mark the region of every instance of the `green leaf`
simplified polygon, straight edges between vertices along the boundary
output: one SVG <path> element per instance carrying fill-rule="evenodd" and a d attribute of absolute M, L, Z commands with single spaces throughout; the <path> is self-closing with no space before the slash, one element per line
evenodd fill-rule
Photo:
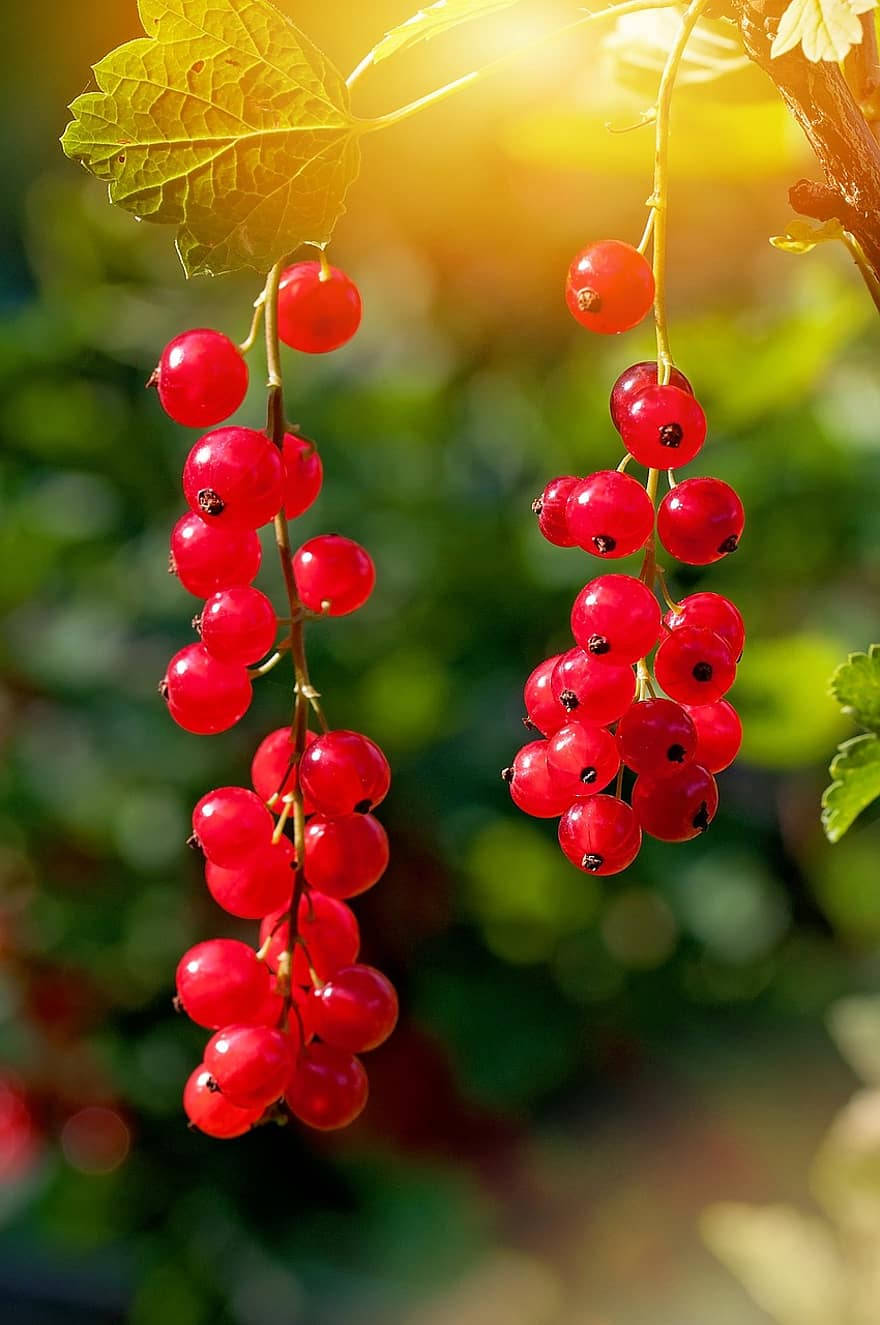
<path fill-rule="evenodd" d="M 800 218 L 790 220 L 783 235 L 777 235 L 770 238 L 771 245 L 783 251 L 800 255 L 810 252 L 819 244 L 843 239 L 845 231 L 839 220 L 832 218 L 821 224 L 815 224 Z"/>
<path fill-rule="evenodd" d="M 492 13 L 511 6 L 520 0 L 438 0 L 433 4 L 420 10 L 402 24 L 389 31 L 372 51 L 372 63 L 376 64 L 401 50 L 442 34 L 463 23 L 486 16 Z"/>
<path fill-rule="evenodd" d="M 249 266 L 263 272 L 303 243 L 325 245 L 344 209 L 344 197 L 360 166 L 359 132 L 366 126 L 351 116 L 346 83 L 325 56 L 266 0 L 139 0 L 139 13 L 147 36 L 118 47 L 93 68 L 99 91 L 85 93 L 72 104 L 73 119 L 62 138 L 63 151 L 109 184 L 110 200 L 145 220 L 179 226 L 177 246 L 187 274 L 218 274 Z"/>
<path fill-rule="evenodd" d="M 812 62 L 826 61 L 841 62 L 853 46 L 860 43 L 863 35 L 859 15 L 874 10 L 878 0 L 791 0 L 780 20 L 778 30 L 771 47 L 771 57 L 776 58 L 800 45 L 806 58 Z"/>
<path fill-rule="evenodd" d="M 865 653 L 859 652 L 851 654 L 846 662 L 840 665 L 832 677 L 830 685 L 831 694 L 841 706 L 843 712 L 854 719 L 859 725 L 872 731 L 880 731 L 880 645 L 875 644 Z"/>
<path fill-rule="evenodd" d="M 856 737 L 841 745 L 831 765 L 830 771 L 832 782 L 822 797 L 822 823 L 827 837 L 833 843 L 838 842 L 860 813 L 880 796 L 880 739 L 875 732 Z"/>

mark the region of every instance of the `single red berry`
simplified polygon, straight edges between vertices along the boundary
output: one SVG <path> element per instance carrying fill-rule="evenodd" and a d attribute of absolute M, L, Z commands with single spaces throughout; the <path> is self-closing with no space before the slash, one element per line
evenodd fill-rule
<path fill-rule="evenodd" d="M 265 1111 L 262 1105 L 246 1108 L 235 1107 L 219 1090 L 210 1071 L 203 1062 L 191 1074 L 184 1089 L 183 1098 L 184 1111 L 191 1125 L 214 1139 L 229 1139 L 246 1134 Z"/>
<path fill-rule="evenodd" d="M 603 727 L 575 721 L 558 730 L 548 741 L 547 762 L 551 782 L 567 796 L 569 805 L 574 798 L 594 795 L 607 786 L 616 775 L 620 766 L 620 755 L 616 738 Z"/>
<path fill-rule="evenodd" d="M 318 1130 L 333 1130 L 350 1125 L 364 1109 L 368 1096 L 368 1077 L 359 1059 L 351 1054 L 325 1043 L 313 1043 L 301 1056 L 292 1074 L 286 1093 L 286 1100 L 294 1116 L 306 1125 Z"/>
<path fill-rule="evenodd" d="M 388 761 L 376 743 L 359 733 L 346 730 L 325 732 L 315 740 L 304 753 L 300 766 L 300 777 L 303 790 L 323 815 L 339 815 L 368 812 L 382 802 L 389 791 L 391 776 Z"/>
<path fill-rule="evenodd" d="M 288 520 L 298 518 L 312 506 L 320 493 L 323 481 L 323 468 L 320 456 L 314 442 L 295 434 L 288 433 L 284 436 L 282 453 L 283 469 L 283 498 L 285 513 Z"/>
<path fill-rule="evenodd" d="M 541 662 L 532 672 L 525 683 L 524 692 L 524 700 L 527 716 L 524 722 L 547 737 L 568 721 L 568 714 L 565 709 L 554 696 L 551 687 L 551 679 L 554 669 L 563 655 L 557 654 Z"/>
<path fill-rule="evenodd" d="M 654 671 L 658 683 L 666 693 L 681 704 L 696 705 L 710 703 L 721 698 L 732 685 L 736 676 L 736 664 L 728 644 L 712 631 L 688 627 L 681 627 L 667 636 L 659 647 L 654 662 Z"/>
<path fill-rule="evenodd" d="M 743 504 L 734 489 L 719 479 L 698 476 L 677 484 L 664 498 L 658 510 L 658 535 L 667 551 L 685 564 L 706 565 L 718 561 L 738 548 L 745 521 Z"/>
<path fill-rule="evenodd" d="M 319 981 L 327 981 L 338 969 L 356 962 L 360 946 L 359 926 L 354 913 L 341 901 L 321 893 L 309 891 L 301 900 L 298 913 L 298 933 L 302 942 L 295 947 L 292 982 L 299 987 L 311 987 L 310 963 Z M 286 907 L 265 916 L 260 927 L 259 936 L 261 946 L 270 940 L 265 959 L 270 969 L 274 970 L 289 941 L 289 927 Z"/>
<path fill-rule="evenodd" d="M 570 547 L 575 545 L 575 540 L 569 532 L 566 516 L 566 505 L 570 494 L 580 481 L 577 477 L 565 476 L 552 479 L 532 504 L 532 511 L 537 516 L 540 532 L 551 544 L 561 547 Z"/>
<path fill-rule="evenodd" d="M 315 537 L 301 546 L 293 555 L 293 570 L 299 598 L 308 610 L 332 616 L 341 616 L 356 611 L 368 600 L 375 584 L 375 566 L 369 554 L 359 543 L 339 535 L 330 534 Z"/>
<path fill-rule="evenodd" d="M 637 773 L 655 775 L 694 759 L 697 742 L 696 729 L 687 712 L 680 704 L 661 698 L 651 698 L 634 704 L 622 718 L 616 732 L 624 764 Z"/>
<path fill-rule="evenodd" d="M 341 899 L 357 896 L 372 887 L 384 873 L 389 861 L 388 837 L 381 823 L 372 814 L 352 814 L 331 818 L 316 814 L 307 824 L 305 830 L 305 873 L 310 886 L 322 893 Z"/>
<path fill-rule="evenodd" d="M 239 349 L 228 337 L 214 330 L 198 329 L 185 332 L 173 339 L 163 351 L 155 376 L 161 403 L 166 413 L 176 422 L 184 426 L 207 428 L 226 420 L 241 406 L 247 392 L 249 376 L 246 362 Z"/>
<path fill-rule="evenodd" d="M 571 626 L 576 643 L 592 656 L 606 664 L 625 665 L 634 663 L 649 653 L 656 643 L 659 634 L 661 617 L 659 605 L 651 590 L 640 580 L 622 574 L 607 574 L 594 579 L 583 588 L 575 600 L 571 615 Z"/>
<path fill-rule="evenodd" d="M 566 283 L 566 301 L 572 316 L 582 325 L 600 334 L 616 334 L 629 330 L 640 322 L 650 310 L 654 300 L 654 279 L 651 266 L 638 250 L 619 240 L 605 240 L 592 243 L 578 253 L 569 268 Z"/>
<path fill-rule="evenodd" d="M 245 667 L 222 662 L 212 656 L 202 644 L 192 644 L 179 651 L 171 660 L 159 688 L 173 718 L 183 729 L 196 734 L 215 734 L 233 727 L 248 709 L 252 698 L 252 686 Z"/>
<path fill-rule="evenodd" d="M 276 730 L 263 739 L 256 751 L 251 767 L 251 780 L 258 797 L 265 802 L 272 801 L 271 809 L 276 813 L 281 813 L 285 798 L 293 795 L 299 782 L 297 770 L 292 765 L 293 750 L 291 727 L 284 727 Z M 304 796 L 304 810 L 307 815 L 314 813 L 316 807 Z M 317 738 L 315 733 L 306 731 L 306 748 Z"/>
<path fill-rule="evenodd" d="M 745 628 L 742 616 L 736 606 L 724 596 L 711 592 L 701 592 L 687 596 L 664 616 L 663 623 L 669 632 L 684 627 L 691 627 L 711 630 L 727 643 L 734 657 L 738 661 L 742 654 L 745 642 Z"/>
<path fill-rule="evenodd" d="M 214 939 L 197 944 L 184 954 L 177 967 L 176 982 L 178 998 L 187 1015 L 198 1024 L 209 1029 L 218 1029 L 234 1020 L 242 1024 L 249 1024 L 260 1011 L 270 992 L 270 976 L 267 966 L 257 959 L 255 951 L 245 943 L 229 939 Z"/>
<path fill-rule="evenodd" d="M 277 843 L 266 845 L 252 852 L 242 864 L 232 869 L 225 869 L 210 861 L 206 862 L 205 877 L 208 890 L 217 904 L 230 914 L 242 919 L 258 919 L 278 909 L 289 902 L 293 886 L 294 849 L 289 839 L 283 836 Z"/>
<path fill-rule="evenodd" d="M 628 452 L 641 464 L 649 468 L 668 469 L 690 463 L 702 449 L 706 436 L 706 418 L 701 406 L 692 395 L 674 385 L 647 387 L 627 401 L 620 418 L 621 437 Z"/>
<path fill-rule="evenodd" d="M 333 351 L 348 342 L 358 330 L 362 315 L 362 301 L 357 286 L 345 273 L 334 267 L 328 267 L 325 274 L 320 262 L 302 261 L 288 268 L 283 274 L 280 285 L 278 303 L 279 335 L 286 345 L 302 352 L 315 354 Z"/>
<path fill-rule="evenodd" d="M 275 517 L 282 504 L 282 465 L 280 452 L 264 434 L 244 427 L 228 427 L 208 433 L 197 442 L 188 455 L 183 472 L 183 489 L 189 508 L 209 523 L 241 529 L 257 529 Z"/>
<path fill-rule="evenodd" d="M 529 742 L 518 751 L 511 766 L 503 770 L 502 776 L 509 786 L 511 797 L 516 805 L 527 814 L 540 818 L 551 818 L 560 816 L 571 802 L 573 793 L 566 787 L 561 788 L 551 775 L 547 759 L 549 742 L 545 740 Z"/>
<path fill-rule="evenodd" d="M 734 707 L 726 700 L 722 699 L 710 704 L 689 707 L 688 711 L 697 731 L 696 761 L 713 774 L 721 772 L 732 764 L 740 750 L 743 734 L 741 721 Z"/>
<path fill-rule="evenodd" d="M 599 876 L 613 875 L 627 868 L 637 856 L 641 846 L 642 834 L 632 808 L 619 798 L 607 794 L 576 800 L 561 818 L 558 833 L 560 845 L 567 858 L 581 870 Z"/>
<path fill-rule="evenodd" d="M 225 662 L 245 665 L 254 663 L 269 653 L 275 642 L 278 630 L 276 613 L 269 598 L 251 585 L 241 585 L 218 591 L 209 598 L 196 621 L 204 645 L 213 656 Z"/>
<path fill-rule="evenodd" d="M 339 1049 L 360 1053 L 375 1049 L 392 1034 L 398 1019 L 398 998 L 393 985 L 382 973 L 372 967 L 358 964 L 340 968 L 330 980 L 311 995 L 308 1019 L 310 1027 L 321 1040 Z"/>
<path fill-rule="evenodd" d="M 575 484 L 569 495 L 566 508 L 566 526 L 571 540 L 581 548 L 597 556 L 613 559 L 630 555 L 643 547 L 654 528 L 654 511 L 652 503 L 644 487 L 629 475 L 615 470 L 605 470 L 593 474 Z"/>
<path fill-rule="evenodd" d="M 218 1031 L 209 1041 L 205 1050 L 204 1062 L 225 1097 L 240 1108 L 268 1106 L 283 1093 L 292 1069 L 293 1053 L 298 1046 L 292 1043 L 291 1036 L 269 1027 L 236 1025 L 232 1024 Z"/>
<path fill-rule="evenodd" d="M 622 418 L 632 399 L 644 389 L 658 384 L 657 361 L 642 361 L 631 366 L 622 372 L 613 385 L 610 400 L 610 410 L 612 421 L 616 429 L 620 431 Z M 670 374 L 669 384 L 693 395 L 693 389 L 687 378 L 677 369 L 673 367 Z"/>
<path fill-rule="evenodd" d="M 695 763 L 688 763 L 657 778 L 641 776 L 636 779 L 632 794 L 632 805 L 643 831 L 660 840 L 668 842 L 682 842 L 692 839 L 708 829 L 717 811 L 718 793 L 714 777 L 703 767 Z"/>
<path fill-rule="evenodd" d="M 615 666 L 604 663 L 579 647 L 575 647 L 560 656 L 551 676 L 551 693 L 565 714 L 563 725 L 575 717 L 580 721 L 606 726 L 619 719 L 632 703 L 637 682 L 631 665 Z"/>
<path fill-rule="evenodd" d="M 169 571 L 178 577 L 184 588 L 199 598 L 206 598 L 215 592 L 235 584 L 249 584 L 256 576 L 260 568 L 262 553 L 258 537 L 253 530 L 239 530 L 207 524 L 196 514 L 189 512 L 178 520 L 173 528 L 170 543 Z"/>
<path fill-rule="evenodd" d="M 232 869 L 242 864 L 257 850 L 269 845 L 274 826 L 272 817 L 263 802 L 252 791 L 238 787 L 224 787 L 210 792 L 201 798 L 194 808 L 192 821 L 195 838 L 207 858 L 223 868 Z"/>

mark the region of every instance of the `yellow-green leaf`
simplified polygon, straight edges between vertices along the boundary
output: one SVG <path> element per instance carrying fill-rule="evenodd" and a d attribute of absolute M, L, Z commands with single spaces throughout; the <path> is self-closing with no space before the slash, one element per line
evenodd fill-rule
<path fill-rule="evenodd" d="M 143 219 L 178 226 L 177 246 L 187 274 L 217 274 L 248 266 L 263 272 L 303 243 L 326 244 L 344 207 L 345 193 L 360 168 L 359 123 L 350 113 L 348 89 L 336 68 L 269 0 L 139 0 L 140 16 L 147 36 L 118 47 L 94 67 L 98 90 L 77 97 L 62 144 L 66 153 L 109 184 L 110 200 Z"/>
<path fill-rule="evenodd" d="M 434 4 L 420 10 L 402 24 L 388 32 L 372 53 L 372 63 L 378 63 L 401 50 L 444 33 L 465 22 L 482 17 L 511 6 L 520 0 L 437 0 Z"/>
<path fill-rule="evenodd" d="M 770 237 L 770 244 L 783 251 L 800 255 L 810 252 L 819 244 L 843 239 L 845 232 L 842 225 L 838 219 L 832 218 L 821 224 L 815 224 L 797 217 L 788 223 L 784 234 Z"/>
<path fill-rule="evenodd" d="M 824 793 L 822 803 L 822 822 L 827 837 L 833 843 L 840 839 L 862 811 L 880 797 L 880 739 L 875 732 L 856 737 L 841 745 L 829 771 L 833 780 Z"/>
<path fill-rule="evenodd" d="M 878 0 L 791 0 L 780 20 L 778 30 L 771 47 L 771 57 L 776 58 L 800 45 L 806 58 L 813 62 L 826 61 L 841 62 L 854 45 L 858 45 L 862 39 L 862 27 L 858 16 L 875 8 Z"/>

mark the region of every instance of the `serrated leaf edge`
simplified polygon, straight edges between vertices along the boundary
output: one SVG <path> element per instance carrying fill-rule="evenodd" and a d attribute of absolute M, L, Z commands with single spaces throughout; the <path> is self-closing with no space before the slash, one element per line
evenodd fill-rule
<path fill-rule="evenodd" d="M 838 843 L 855 821 L 877 798 L 867 801 L 843 827 L 837 830 L 832 827 L 830 821 L 837 812 L 836 807 L 830 803 L 835 793 L 845 788 L 845 781 L 838 776 L 843 762 L 856 746 L 867 744 L 880 745 L 880 736 L 877 732 L 867 731 L 840 743 L 829 767 L 829 774 L 832 780 L 823 792 L 821 800 L 821 823 L 827 838 L 833 844 Z"/>

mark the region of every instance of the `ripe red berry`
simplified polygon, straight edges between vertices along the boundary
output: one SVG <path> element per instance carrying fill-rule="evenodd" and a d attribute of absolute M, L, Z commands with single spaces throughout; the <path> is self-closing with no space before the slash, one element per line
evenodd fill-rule
<path fill-rule="evenodd" d="M 569 268 L 566 283 L 566 301 L 571 314 L 582 325 L 600 334 L 616 334 L 630 329 L 639 323 L 651 309 L 654 297 L 654 279 L 650 264 L 638 250 L 616 239 L 593 242 L 578 253 Z"/>
<path fill-rule="evenodd" d="M 238 787 L 224 787 L 210 792 L 201 798 L 194 808 L 192 820 L 195 838 L 207 858 L 223 868 L 232 869 L 242 864 L 257 850 L 269 845 L 274 825 L 272 817 L 263 802 L 252 791 Z"/>
<path fill-rule="evenodd" d="M 539 731 L 546 736 L 550 735 L 569 720 L 567 712 L 553 693 L 551 687 L 551 679 L 554 669 L 563 655 L 557 654 L 541 662 L 532 672 L 525 683 L 524 692 L 524 700 L 527 716 L 526 723 Z"/>
<path fill-rule="evenodd" d="M 612 421 L 616 429 L 620 431 L 622 417 L 632 399 L 645 388 L 658 385 L 657 361 L 642 361 L 627 368 L 617 379 L 612 389 L 610 400 L 610 410 Z M 693 390 L 689 381 L 678 369 L 672 367 L 668 383 L 692 395 Z"/>
<path fill-rule="evenodd" d="M 711 773 L 716 774 L 728 768 L 738 754 L 742 741 L 742 724 L 736 711 L 729 701 L 723 699 L 710 704 L 690 707 L 688 711 L 697 731 L 696 761 Z"/>
<path fill-rule="evenodd" d="M 674 385 L 648 387 L 627 400 L 620 417 L 620 432 L 625 447 L 639 463 L 649 468 L 668 469 L 686 464 L 693 460 L 703 447 L 706 435 L 706 420 L 702 407 L 692 395 Z"/>
<path fill-rule="evenodd" d="M 288 432 L 284 437 L 282 454 L 283 468 L 283 504 L 288 521 L 297 518 L 310 508 L 320 493 L 323 481 L 323 468 L 320 456 L 314 443 L 308 439 Z"/>
<path fill-rule="evenodd" d="M 685 842 L 707 830 L 717 811 L 718 793 L 714 778 L 703 766 L 690 762 L 657 778 L 638 777 L 633 787 L 632 806 L 643 830 L 659 840 L 669 842 Z"/>
<path fill-rule="evenodd" d="M 668 631 L 674 631 L 682 627 L 691 627 L 710 630 L 726 641 L 736 661 L 742 656 L 745 640 L 745 628 L 742 616 L 736 606 L 724 596 L 711 592 L 701 592 L 687 596 L 664 616 L 663 623 Z"/>
<path fill-rule="evenodd" d="M 592 656 L 606 663 L 618 665 L 632 664 L 649 653 L 656 643 L 660 629 L 660 607 L 651 590 L 640 580 L 622 574 L 607 574 L 594 579 L 583 588 L 575 600 L 571 615 L 572 632 L 578 645 Z"/>
<path fill-rule="evenodd" d="M 315 354 L 333 351 L 348 342 L 358 330 L 362 315 L 362 301 L 356 284 L 339 269 L 330 266 L 325 276 L 319 262 L 304 261 L 287 268 L 282 277 L 279 291 L 278 312 L 280 338 L 285 344 L 298 351 Z"/>
<path fill-rule="evenodd" d="M 658 683 L 666 693 L 681 704 L 695 705 L 711 703 L 723 696 L 733 683 L 736 675 L 736 665 L 728 644 L 712 631 L 688 627 L 683 627 L 669 634 L 660 645 L 654 661 L 654 671 Z"/>
<path fill-rule="evenodd" d="M 532 504 L 532 510 L 538 519 L 538 525 L 541 533 L 551 544 L 561 547 L 570 547 L 575 545 L 575 540 L 569 532 L 566 516 L 566 506 L 570 494 L 580 481 L 576 476 L 562 476 L 551 480 Z"/>
<path fill-rule="evenodd" d="M 298 914 L 298 933 L 302 942 L 295 947 L 292 982 L 299 987 L 311 987 L 310 963 L 320 981 L 329 979 L 342 967 L 356 962 L 360 946 L 359 926 L 354 913 L 342 901 L 318 892 L 310 892 L 301 899 Z M 259 936 L 261 946 L 271 939 L 265 958 L 270 969 L 275 970 L 280 956 L 285 950 L 290 939 L 285 907 L 265 916 L 260 927 Z"/>
<path fill-rule="evenodd" d="M 360 544 L 340 535 L 331 534 L 315 537 L 304 544 L 293 554 L 293 567 L 297 593 L 304 606 L 311 611 L 332 616 L 341 616 L 356 611 L 368 600 L 375 583 L 375 566 L 369 554 Z"/>
<path fill-rule="evenodd" d="M 247 392 L 249 375 L 246 362 L 237 346 L 226 336 L 214 330 L 198 329 L 182 333 L 168 344 L 162 354 L 155 376 L 161 403 L 168 416 L 183 426 L 207 428 L 224 421 L 240 407 Z"/>
<path fill-rule="evenodd" d="M 586 551 L 604 558 L 619 558 L 632 554 L 643 547 L 654 527 L 654 508 L 645 488 L 629 475 L 615 470 L 605 470 L 593 474 L 575 484 L 568 497 L 565 516 L 569 539 Z"/>
<path fill-rule="evenodd" d="M 612 875 L 620 872 L 633 862 L 641 847 L 641 830 L 631 807 L 619 798 L 608 795 L 598 795 L 576 801 L 562 817 L 558 832 L 560 845 L 567 858 L 580 869 L 598 876 Z"/>
<path fill-rule="evenodd" d="M 307 1125 L 318 1130 L 333 1130 L 347 1126 L 357 1118 L 365 1107 L 368 1096 L 368 1079 L 362 1063 L 351 1054 L 325 1043 L 314 1043 L 300 1055 L 286 1092 L 286 1100 L 294 1116 Z"/>
<path fill-rule="evenodd" d="M 686 564 L 705 565 L 718 561 L 738 548 L 745 521 L 745 514 L 741 500 L 732 487 L 717 478 L 699 477 L 685 480 L 675 486 L 664 498 L 658 511 L 658 534 L 667 552 Z"/>
<path fill-rule="evenodd" d="M 269 970 L 258 958 L 253 949 L 243 942 L 229 939 L 214 939 L 197 944 L 184 954 L 177 967 L 176 984 L 179 1000 L 188 1016 L 199 1025 L 211 1029 L 217 1029 L 234 1021 L 249 1025 L 258 1014 L 271 991 Z"/>
<path fill-rule="evenodd" d="M 304 753 L 300 766 L 300 777 L 303 790 L 321 813 L 327 815 L 343 815 L 355 812 L 365 813 L 382 802 L 389 791 L 391 776 L 388 762 L 378 745 L 362 734 L 345 729 L 325 733 L 317 738 Z"/>
<path fill-rule="evenodd" d="M 307 1018 L 310 1027 L 321 1040 L 339 1049 L 359 1054 L 374 1049 L 386 1040 L 393 1031 L 398 1019 L 398 999 L 393 985 L 381 972 L 367 965 L 351 965 L 337 971 L 329 981 L 311 995 Z"/>
<path fill-rule="evenodd" d="M 548 740 L 547 763 L 551 781 L 567 797 L 569 805 L 574 798 L 594 795 L 608 785 L 618 772 L 621 761 L 617 742 L 614 736 L 603 727 L 575 721 L 560 729 Z"/>
<path fill-rule="evenodd" d="M 251 777 L 254 788 L 261 800 L 268 802 L 277 796 L 271 807 L 276 814 L 282 811 L 284 798 L 293 794 L 298 784 L 298 771 L 291 766 L 293 748 L 290 726 L 276 730 L 265 737 L 258 747 L 251 765 Z M 315 807 L 306 796 L 303 801 L 306 815 L 314 813 Z M 306 747 L 316 739 L 315 733 L 306 731 Z"/>
<path fill-rule="evenodd" d="M 331 818 L 316 814 L 308 823 L 305 830 L 305 873 L 311 887 L 330 896 L 341 899 L 357 896 L 373 886 L 383 874 L 389 862 L 389 848 L 387 834 L 379 821 L 371 814 L 354 814 Z"/>
<path fill-rule="evenodd" d="M 239 1108 L 264 1107 L 278 1099 L 283 1092 L 292 1070 L 294 1047 L 290 1036 L 270 1027 L 233 1025 L 218 1031 L 209 1041 L 205 1050 L 204 1062 L 225 1097 Z"/>
<path fill-rule="evenodd" d="M 231 869 L 223 868 L 208 860 L 205 869 L 205 878 L 209 892 L 219 906 L 230 914 L 242 919 L 258 919 L 286 905 L 290 900 L 293 884 L 294 849 L 289 839 L 283 836 L 277 843 L 266 845 L 252 852 L 242 864 Z"/>
<path fill-rule="evenodd" d="M 184 1111 L 192 1126 L 214 1139 L 230 1139 L 247 1133 L 264 1112 L 263 1106 L 239 1108 L 232 1104 L 217 1088 L 211 1073 L 202 1062 L 191 1074 L 184 1089 L 183 1098 Z"/>
<path fill-rule="evenodd" d="M 197 442 L 188 455 L 183 472 L 183 490 L 190 509 L 209 523 L 244 529 L 257 529 L 272 519 L 279 511 L 282 501 L 282 463 L 279 451 L 264 434 L 243 427 L 228 427 L 208 433 Z"/>
<path fill-rule="evenodd" d="M 652 698 L 634 704 L 622 718 L 616 731 L 623 762 L 636 773 L 654 775 L 665 772 L 694 758 L 697 742 L 696 728 L 684 708 L 679 704 L 663 698 Z"/>
<path fill-rule="evenodd" d="M 173 718 L 183 729 L 196 734 L 215 734 L 228 729 L 237 723 L 247 710 L 252 698 L 252 686 L 245 667 L 222 662 L 212 656 L 202 644 L 192 644 L 179 651 L 171 660 L 159 688 Z"/>
<path fill-rule="evenodd" d="M 192 511 L 177 520 L 171 535 L 169 570 L 178 576 L 183 587 L 197 597 L 206 598 L 216 591 L 240 584 L 249 584 L 256 576 L 260 567 L 262 554 L 259 540 L 254 530 L 240 530 L 208 524 Z"/>
<path fill-rule="evenodd" d="M 527 814 L 540 818 L 550 818 L 560 816 L 571 802 L 572 794 L 568 788 L 560 788 L 551 775 L 547 760 L 549 744 L 545 739 L 528 743 L 518 751 L 511 766 L 502 771 L 502 776 L 509 786 L 511 797 L 516 805 Z"/>
<path fill-rule="evenodd" d="M 222 661 L 244 665 L 255 663 L 272 649 L 278 632 L 277 617 L 271 602 L 263 593 L 250 585 L 238 585 L 217 592 L 207 600 L 201 613 L 196 620 L 202 641 L 211 654 Z"/>
<path fill-rule="evenodd" d="M 631 665 L 615 666 L 605 663 L 576 646 L 560 656 L 551 676 L 552 695 L 565 714 L 564 723 L 570 722 L 572 715 L 580 721 L 606 726 L 619 719 L 632 703 L 637 682 Z"/>

